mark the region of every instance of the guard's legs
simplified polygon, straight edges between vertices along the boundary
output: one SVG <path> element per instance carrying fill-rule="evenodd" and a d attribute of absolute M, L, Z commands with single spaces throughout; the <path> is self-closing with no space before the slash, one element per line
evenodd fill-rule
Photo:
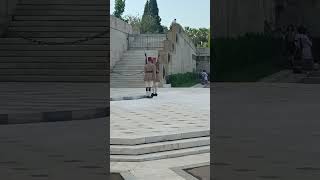
<path fill-rule="evenodd" d="M 156 89 L 155 85 L 156 87 L 156 82 L 154 82 L 153 85 L 152 90 L 152 94 L 155 94 L 155 87 Z"/>
<path fill-rule="evenodd" d="M 151 90 L 153 86 L 153 81 L 149 81 L 149 96 L 152 97 Z"/>
<path fill-rule="evenodd" d="M 148 98 L 153 97 L 151 95 L 151 91 L 152 85 L 153 87 L 152 81 L 146 81 L 146 93 L 147 91 L 146 95 Z"/>
<path fill-rule="evenodd" d="M 156 97 L 157 95 L 157 93 L 159 82 L 155 82 L 154 89 L 154 93 Z"/>
<path fill-rule="evenodd" d="M 148 98 L 149 94 L 149 85 L 148 81 L 145 81 L 146 95 Z"/>

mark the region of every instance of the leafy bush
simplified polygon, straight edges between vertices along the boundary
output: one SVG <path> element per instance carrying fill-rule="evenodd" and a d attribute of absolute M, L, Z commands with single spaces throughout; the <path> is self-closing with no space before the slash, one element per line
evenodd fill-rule
<path fill-rule="evenodd" d="M 199 74 L 197 73 L 187 72 L 189 73 L 182 73 L 170 75 L 167 78 L 167 83 L 171 84 L 172 87 L 189 87 L 194 85 L 198 83 L 199 83 Z"/>
<path fill-rule="evenodd" d="M 213 47 L 211 49 L 213 56 L 213 63 L 211 63 L 212 75 L 211 79 L 215 81 L 248 81 L 246 82 L 256 81 L 263 77 L 276 72 L 280 70 L 284 67 L 285 62 L 285 58 L 283 57 L 284 49 L 284 43 L 282 40 L 274 38 L 270 36 L 262 34 L 249 34 L 236 38 L 219 38 L 215 39 L 212 43 Z"/>

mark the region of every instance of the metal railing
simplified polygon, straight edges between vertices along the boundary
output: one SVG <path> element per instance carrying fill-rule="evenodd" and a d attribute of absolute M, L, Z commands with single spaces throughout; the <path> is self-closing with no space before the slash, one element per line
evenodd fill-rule
<path fill-rule="evenodd" d="M 164 46 L 164 41 L 167 39 L 166 34 L 130 34 L 128 37 L 129 50 L 130 49 L 135 48 L 150 49 L 163 48 Z"/>

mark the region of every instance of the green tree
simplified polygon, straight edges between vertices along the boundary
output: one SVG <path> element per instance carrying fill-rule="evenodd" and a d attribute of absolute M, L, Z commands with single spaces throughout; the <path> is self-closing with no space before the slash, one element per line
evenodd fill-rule
<path fill-rule="evenodd" d="M 140 33 L 141 29 L 141 17 L 140 19 L 139 15 L 134 16 L 132 15 L 127 15 L 124 17 L 124 21 L 131 25 L 134 31 L 139 31 Z"/>
<path fill-rule="evenodd" d="M 193 42 L 196 47 L 209 47 L 209 37 L 210 39 L 209 32 L 210 32 L 209 29 L 205 28 L 201 28 L 197 29 L 195 28 L 185 27 L 185 31 L 186 33 Z"/>
<path fill-rule="evenodd" d="M 159 15 L 159 11 L 157 3 L 157 0 L 150 0 L 150 2 L 149 3 L 151 16 L 153 16 L 156 20 L 157 27 L 157 31 L 161 33 L 163 32 L 163 28 L 161 24 L 161 19 Z"/>
<path fill-rule="evenodd" d="M 125 1 L 127 0 L 115 0 L 115 10 L 113 14 L 114 16 L 118 18 L 123 19 L 122 16 L 123 13 L 125 9 Z"/>
<path fill-rule="evenodd" d="M 145 4 L 144 11 L 141 21 L 141 27 L 142 33 L 163 33 L 163 27 L 161 24 L 161 19 L 159 15 L 159 11 L 156 0 L 147 0 Z M 149 21 L 151 22 L 148 22 Z"/>
<path fill-rule="evenodd" d="M 168 33 L 169 30 L 168 27 L 164 26 L 162 26 L 163 32 L 163 33 L 167 34 L 165 33 Z"/>
<path fill-rule="evenodd" d="M 153 33 L 157 32 L 157 28 L 156 24 L 157 26 L 156 20 L 153 16 L 149 15 L 147 15 L 143 17 L 141 21 L 141 25 L 140 27 L 141 33 Z"/>

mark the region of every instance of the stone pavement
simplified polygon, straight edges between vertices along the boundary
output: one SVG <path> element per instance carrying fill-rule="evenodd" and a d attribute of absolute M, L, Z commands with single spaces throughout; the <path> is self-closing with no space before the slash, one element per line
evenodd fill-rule
<path fill-rule="evenodd" d="M 210 89 L 206 88 L 160 88 L 158 94 L 159 96 L 152 99 L 144 99 L 129 101 L 114 101 L 110 102 L 110 117 L 111 121 L 110 125 L 111 163 L 111 168 L 112 172 L 119 172 L 132 174 L 127 176 L 129 179 L 134 177 L 138 179 L 184 179 L 175 173 L 170 168 L 197 163 L 209 163 L 210 141 L 210 103 L 209 97 Z M 118 91 L 115 89 L 111 90 L 112 93 L 129 91 L 132 93 L 139 93 L 144 92 L 144 88 L 131 88 Z M 151 107 L 157 111 L 151 112 L 146 109 Z"/>
<path fill-rule="evenodd" d="M 110 107 L 111 115 L 110 113 L 111 122 L 110 126 L 111 130 L 111 141 L 116 138 L 136 137 L 158 135 L 163 133 L 167 134 L 179 132 L 186 132 L 195 130 L 204 131 L 210 131 L 210 99 L 209 97 L 210 89 L 200 88 L 165 88 L 159 90 L 158 97 L 154 97 L 153 99 L 144 99 L 132 101 L 115 101 L 110 103 L 111 109 Z M 143 92 L 143 88 L 131 88 L 130 92 Z M 146 110 L 151 107 L 157 112 L 155 112 Z"/>
<path fill-rule="evenodd" d="M 165 159 L 152 161 L 140 162 L 111 162 L 110 166 L 111 172 L 117 172 L 121 173 L 125 180 L 151 180 L 149 179 L 156 180 L 196 180 L 190 175 L 186 172 L 183 171 L 182 167 L 197 164 L 205 164 L 209 165 L 210 161 L 210 153 L 203 153 L 205 154 L 191 155 L 182 157 Z M 177 170 L 180 169 L 180 171 Z M 207 172 L 204 173 L 207 174 Z"/>
<path fill-rule="evenodd" d="M 320 180 L 320 120 L 319 116 L 320 98 L 320 85 L 298 84 L 290 83 L 216 83 L 211 90 L 212 103 L 214 140 L 212 145 L 214 149 L 211 154 L 214 160 L 212 163 L 214 171 L 212 175 L 216 180 L 261 180 L 268 179 L 291 180 Z"/>
<path fill-rule="evenodd" d="M 43 83 L 39 82 L 35 83 L 30 82 L 26 83 L 15 82 L 10 83 L 0 82 L 0 124 L 28 123 L 46 121 L 54 121 L 77 120 L 97 118 L 106 116 L 108 104 L 107 101 L 108 93 L 107 89 L 110 87 L 105 83 Z"/>
<path fill-rule="evenodd" d="M 31 124 L 5 125 L 0 126 L 0 179 L 5 180 L 91 180 L 104 180 L 108 179 L 107 175 L 106 152 L 106 133 L 107 121 L 105 117 L 100 119 L 93 119 L 89 121 L 77 121 L 59 122 Z"/>

